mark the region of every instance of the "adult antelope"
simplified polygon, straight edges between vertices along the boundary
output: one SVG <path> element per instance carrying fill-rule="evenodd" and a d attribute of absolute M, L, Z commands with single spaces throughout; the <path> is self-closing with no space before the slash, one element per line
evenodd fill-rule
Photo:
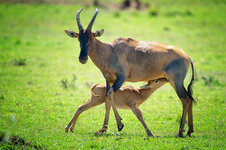
<path fill-rule="evenodd" d="M 119 38 L 115 40 L 111 43 L 105 43 L 100 41 L 96 38 L 102 35 L 104 31 L 103 29 L 95 32 L 95 33 L 91 31 L 93 24 L 98 13 L 98 10 L 96 9 L 95 13 L 85 31 L 80 22 L 80 16 L 82 9 L 77 12 L 76 18 L 78 26 L 79 33 L 72 31 L 65 30 L 67 35 L 73 38 L 78 38 L 80 45 L 81 51 L 80 49 L 79 59 L 80 63 L 85 64 L 87 61 L 89 56 L 95 65 L 99 68 L 106 80 L 107 93 L 107 97 L 111 102 L 112 107 L 117 121 L 118 131 L 121 131 L 124 125 L 121 122 L 121 118 L 117 111 L 113 97 L 113 95 L 122 85 L 126 81 L 134 82 L 143 81 L 147 81 L 157 79 L 163 77 L 167 79 L 175 90 L 181 101 L 182 101 L 183 109 L 179 131 L 179 136 L 182 137 L 183 135 L 185 121 L 187 112 L 188 114 L 188 122 L 189 128 L 187 134 L 190 136 L 193 131 L 194 133 L 193 126 L 192 103 L 194 100 L 192 96 L 192 91 L 191 87 L 194 80 L 194 66 L 192 61 L 190 57 L 181 49 L 177 47 L 157 42 L 153 42 L 137 41 L 133 39 L 129 38 Z M 192 77 L 190 82 L 188 86 L 188 90 L 185 89 L 183 82 L 189 68 L 190 64 L 192 68 Z"/>

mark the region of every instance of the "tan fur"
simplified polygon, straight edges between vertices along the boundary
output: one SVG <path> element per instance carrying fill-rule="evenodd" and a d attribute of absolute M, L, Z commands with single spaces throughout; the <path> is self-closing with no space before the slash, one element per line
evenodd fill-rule
<path fill-rule="evenodd" d="M 141 122 L 146 130 L 147 134 L 153 136 L 153 135 L 150 131 L 146 125 L 144 121 L 141 113 L 138 107 L 141 104 L 146 100 L 147 100 L 150 95 L 160 87 L 165 84 L 168 80 L 164 78 L 160 79 L 151 81 L 146 85 L 142 87 L 137 89 L 132 86 L 125 86 L 120 88 L 114 95 L 114 100 L 117 108 L 124 109 L 131 109 Z M 88 109 L 106 102 L 106 111 L 109 111 L 111 105 L 108 103 L 110 103 L 106 98 L 106 86 L 101 84 L 96 84 L 91 87 L 91 96 L 89 100 L 84 104 L 80 106 L 79 107 L 75 113 L 74 117 L 72 119 L 66 127 L 65 129 L 67 132 L 70 126 L 71 131 L 73 131 L 74 127 L 76 121 L 79 116 L 79 114 Z M 105 123 L 103 124 L 103 128 L 96 133 L 101 134 L 107 130 L 109 115 L 105 115 Z"/>

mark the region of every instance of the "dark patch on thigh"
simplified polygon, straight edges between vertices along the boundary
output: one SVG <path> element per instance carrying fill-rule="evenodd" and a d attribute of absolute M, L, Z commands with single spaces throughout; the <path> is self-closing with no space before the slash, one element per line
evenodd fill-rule
<path fill-rule="evenodd" d="M 180 97 L 178 98 L 183 98 L 185 99 L 187 94 L 186 89 L 185 89 L 183 84 L 185 76 L 186 76 L 186 66 L 183 60 L 179 59 L 178 59 L 171 61 L 164 69 L 164 70 L 167 74 L 169 76 L 175 81 L 172 82 L 174 82 L 177 94 Z"/>
<path fill-rule="evenodd" d="M 185 64 L 183 60 L 179 59 L 177 59 L 172 61 L 167 65 L 165 66 L 164 70 L 167 74 L 171 76 L 176 80 L 181 80 L 183 81 L 186 75 L 186 71 L 187 69 Z"/>

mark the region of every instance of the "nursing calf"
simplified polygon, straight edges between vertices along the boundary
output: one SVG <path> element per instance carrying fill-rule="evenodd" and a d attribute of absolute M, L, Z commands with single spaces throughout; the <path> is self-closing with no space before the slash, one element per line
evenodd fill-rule
<path fill-rule="evenodd" d="M 125 86 L 120 88 L 114 95 L 114 100 L 117 108 L 126 109 L 131 109 L 138 119 L 141 122 L 149 136 L 154 136 L 150 130 L 148 128 L 143 118 L 142 113 L 139 109 L 138 106 L 148 99 L 149 96 L 156 90 L 167 82 L 168 82 L 168 80 L 164 78 L 163 78 L 155 80 L 149 81 L 147 85 L 143 86 L 140 88 L 135 88 L 131 86 Z M 105 118 L 104 121 L 102 129 L 101 129 L 95 134 L 101 134 L 106 131 L 107 131 L 108 126 L 109 116 L 111 106 L 111 102 L 106 97 L 106 85 L 96 84 L 92 86 L 90 99 L 85 103 L 83 105 L 79 106 L 70 122 L 68 124 L 65 128 L 65 132 L 68 132 L 69 127 L 72 133 L 77 120 L 80 114 L 85 111 L 93 107 L 101 104 L 105 102 L 106 110 Z"/>

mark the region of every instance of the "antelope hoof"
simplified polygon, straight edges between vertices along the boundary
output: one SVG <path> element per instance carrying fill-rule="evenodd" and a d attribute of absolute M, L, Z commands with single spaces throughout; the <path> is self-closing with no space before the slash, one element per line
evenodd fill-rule
<path fill-rule="evenodd" d="M 179 137 L 182 137 L 180 138 L 184 137 L 183 134 L 183 132 L 179 132 Z"/>
<path fill-rule="evenodd" d="M 192 130 L 190 132 L 190 129 L 187 133 L 188 136 L 191 137 L 191 133 L 195 132 Z"/>
<path fill-rule="evenodd" d="M 124 125 L 125 124 L 120 124 L 122 125 L 118 126 L 118 130 L 119 132 L 123 129 Z"/>
<path fill-rule="evenodd" d="M 188 131 L 187 136 L 191 137 L 191 132 L 190 134 Z"/>

